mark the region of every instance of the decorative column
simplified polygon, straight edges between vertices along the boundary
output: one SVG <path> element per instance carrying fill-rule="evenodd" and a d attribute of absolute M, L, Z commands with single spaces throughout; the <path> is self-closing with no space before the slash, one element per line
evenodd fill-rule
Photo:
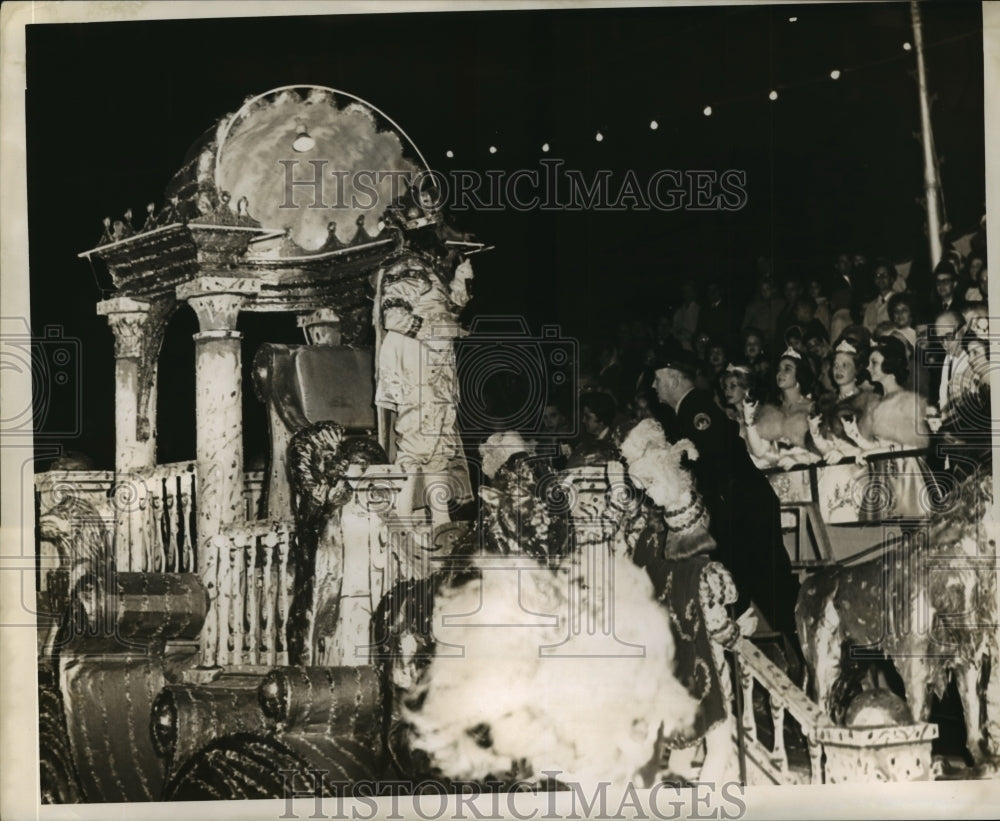
<path fill-rule="evenodd" d="M 217 277 L 202 277 L 177 286 L 177 298 L 188 302 L 198 316 L 200 331 L 195 334 L 196 451 L 198 486 L 198 567 L 207 571 L 203 559 L 209 541 L 227 524 L 246 519 L 242 496 L 244 480 L 243 464 L 241 335 L 235 328 L 240 308 L 246 298 L 257 291 L 257 281 L 252 279 Z"/>
<path fill-rule="evenodd" d="M 116 380 L 115 389 L 115 479 L 113 501 L 115 516 L 115 559 L 118 570 L 145 571 L 152 568 L 151 550 L 157 545 L 149 543 L 150 528 L 146 527 L 148 492 L 144 475 L 156 466 L 156 420 L 157 360 L 166 324 L 176 305 L 173 294 L 146 301 L 123 296 L 101 301 L 97 307 L 98 314 L 106 317 L 115 337 Z"/>
<path fill-rule="evenodd" d="M 116 380 L 115 393 L 115 469 L 117 473 L 127 473 L 133 470 L 153 466 L 156 462 L 156 442 L 155 425 L 150 416 L 155 417 L 156 373 L 154 357 L 152 368 L 146 364 L 144 355 L 151 337 L 151 303 L 126 297 L 117 297 L 100 302 L 97 306 L 97 313 L 106 317 L 115 337 Z"/>

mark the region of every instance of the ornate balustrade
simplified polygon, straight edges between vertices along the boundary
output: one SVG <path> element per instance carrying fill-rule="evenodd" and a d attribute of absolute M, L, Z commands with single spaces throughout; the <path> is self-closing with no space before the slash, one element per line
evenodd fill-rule
<path fill-rule="evenodd" d="M 202 635 L 202 667 L 260 667 L 289 664 L 286 632 L 293 593 L 294 567 L 290 560 L 295 537 L 293 522 L 266 520 L 231 525 L 209 540 L 204 567 L 199 569 L 210 596 L 209 614 Z M 339 530 L 345 548 L 339 579 L 341 589 L 337 632 L 326 640 L 322 664 L 356 666 L 369 663 L 370 619 L 385 592 L 398 581 L 430 575 L 436 546 L 432 544 L 430 523 L 424 515 L 401 517 L 395 512 L 399 491 L 409 478 L 386 466 L 372 466 L 363 474 L 349 479 L 354 492 L 340 510 Z M 249 487 L 244 498 L 252 498 L 253 488 Z M 337 549 L 337 538 L 326 548 Z"/>
<path fill-rule="evenodd" d="M 261 504 L 264 488 L 264 470 L 259 470 L 245 472 L 243 498 L 246 509 L 246 520 L 251 522 L 266 518 L 265 511 L 261 511 Z"/>
<path fill-rule="evenodd" d="M 114 540 L 118 570 L 157 572 L 194 572 L 197 567 L 196 545 L 197 541 L 197 485 L 194 462 L 179 462 L 117 475 L 109 492 L 116 517 Z"/>
<path fill-rule="evenodd" d="M 116 568 L 121 571 L 192 572 L 198 570 L 197 543 L 197 477 L 193 460 L 162 465 L 117 475 L 112 471 L 51 471 L 35 475 L 35 515 L 43 513 L 68 497 L 78 498 L 91 504 L 103 519 L 115 546 Z M 259 471 L 246 472 L 243 496 L 248 521 L 256 521 L 263 485 L 263 473 Z M 38 544 L 40 556 L 45 553 Z"/>
<path fill-rule="evenodd" d="M 749 782 L 766 784 L 827 783 L 928 780 L 935 775 L 930 742 L 939 735 L 937 726 L 923 722 L 897 726 L 847 727 L 836 725 L 828 715 L 787 677 L 757 646 L 744 637 L 734 649 L 742 696 L 742 727 Z M 789 715 L 794 719 L 808 753 L 808 768 L 790 766 L 786 740 L 786 719 Z M 754 690 L 763 694 L 771 720 L 772 739 L 769 745 L 762 741 L 754 708 Z"/>
<path fill-rule="evenodd" d="M 822 747 L 818 739 L 818 730 L 832 725 L 831 720 L 819 706 L 808 698 L 759 648 L 744 637 L 739 641 L 734 652 L 741 690 L 743 742 L 748 761 L 764 779 L 763 783 L 783 784 L 790 783 L 823 783 Z M 785 741 L 785 724 L 786 714 L 795 719 L 806 744 L 809 758 L 809 774 L 790 768 Z M 759 684 L 758 692 L 762 691 L 772 720 L 773 738 L 769 747 L 759 737 L 754 705 L 755 682 Z"/>
<path fill-rule="evenodd" d="M 291 597 L 292 574 L 289 565 L 289 554 L 295 537 L 290 522 L 266 521 L 232 526 L 209 540 L 201 575 L 209 594 L 210 606 L 201 638 L 202 663 L 205 667 L 286 665 L 288 661 L 285 632 Z"/>
<path fill-rule="evenodd" d="M 834 468 L 856 464 L 855 457 L 848 457 L 835 464 L 827 464 L 823 461 L 812 464 L 797 464 L 789 468 L 773 467 L 762 469 L 783 504 L 814 502 L 818 501 L 819 489 L 819 477 L 824 471 Z M 880 462 L 909 458 L 926 458 L 930 453 L 930 449 L 912 449 L 874 453 L 862 457 L 864 463 L 873 467 Z"/>

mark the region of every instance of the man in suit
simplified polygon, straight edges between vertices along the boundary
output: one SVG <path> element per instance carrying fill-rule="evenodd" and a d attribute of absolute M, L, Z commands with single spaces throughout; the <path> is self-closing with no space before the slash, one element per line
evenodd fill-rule
<path fill-rule="evenodd" d="M 893 294 L 892 285 L 895 273 L 890 263 L 883 261 L 878 261 L 875 266 L 873 274 L 873 281 L 877 293 L 874 298 L 864 304 L 862 325 L 874 336 L 879 325 L 891 321 L 889 310 L 889 301 Z"/>
<path fill-rule="evenodd" d="M 753 601 L 771 628 L 783 634 L 787 642 L 795 642 L 794 609 L 798 587 L 782 537 L 779 501 L 766 477 L 753 464 L 735 422 L 727 417 L 709 392 L 693 387 L 698 362 L 687 351 L 657 361 L 653 386 L 660 401 L 674 409 L 676 416 L 676 437 L 691 439 L 699 455 L 690 467 L 710 516 L 710 531 L 717 544 L 717 557 L 731 572 L 740 595 L 736 612 L 741 613 Z M 791 652 L 790 662 L 794 667 L 798 653 L 793 643 L 790 649 L 786 643 L 786 653 Z"/>
<path fill-rule="evenodd" d="M 947 263 L 942 263 L 935 270 L 935 294 L 931 301 L 929 315 L 934 316 L 948 312 L 953 312 L 961 314 L 965 306 L 964 300 L 956 293 L 958 279 L 957 274 L 951 265 Z"/>
<path fill-rule="evenodd" d="M 850 255 L 846 253 L 840 253 L 834 265 L 834 273 L 829 301 L 831 313 L 844 309 L 852 310 L 855 306 L 856 300 L 856 283 L 852 277 L 853 267 Z"/>

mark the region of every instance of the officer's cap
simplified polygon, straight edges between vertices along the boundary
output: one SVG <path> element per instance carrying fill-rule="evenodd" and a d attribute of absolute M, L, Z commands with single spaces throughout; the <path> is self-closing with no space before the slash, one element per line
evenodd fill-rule
<path fill-rule="evenodd" d="M 693 353 L 684 349 L 675 349 L 677 350 L 659 352 L 654 363 L 654 371 L 665 369 L 673 369 L 683 374 L 693 381 L 696 377 L 699 362 Z"/>

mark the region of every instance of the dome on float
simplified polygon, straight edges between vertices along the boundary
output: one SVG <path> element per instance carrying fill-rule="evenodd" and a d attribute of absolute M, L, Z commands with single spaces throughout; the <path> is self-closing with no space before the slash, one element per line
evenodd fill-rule
<path fill-rule="evenodd" d="M 246 213 L 264 228 L 284 233 L 286 242 L 256 247 L 258 256 L 288 257 L 289 242 L 306 254 L 353 241 L 360 227 L 370 236 L 377 236 L 386 207 L 403 197 L 428 164 L 401 128 L 374 106 L 346 92 L 319 86 L 285 86 L 247 99 L 237 111 L 224 117 L 193 146 L 184 165 L 168 186 L 165 197 L 188 219 L 217 210 L 221 196 L 233 206 L 245 202 Z"/>

